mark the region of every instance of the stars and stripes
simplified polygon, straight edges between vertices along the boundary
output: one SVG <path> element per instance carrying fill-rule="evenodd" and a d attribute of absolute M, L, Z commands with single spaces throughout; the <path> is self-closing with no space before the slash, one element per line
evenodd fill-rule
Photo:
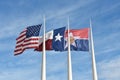
<path fill-rule="evenodd" d="M 14 55 L 21 54 L 25 49 L 36 48 L 39 46 L 39 34 L 41 26 L 41 23 L 40 25 L 36 25 L 28 27 L 21 32 L 19 36 L 16 40 L 16 46 L 14 51 Z"/>

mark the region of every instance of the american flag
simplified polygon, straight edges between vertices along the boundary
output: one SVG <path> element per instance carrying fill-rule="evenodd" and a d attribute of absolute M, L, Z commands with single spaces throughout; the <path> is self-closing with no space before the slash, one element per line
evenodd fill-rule
<path fill-rule="evenodd" d="M 36 48 L 39 46 L 39 35 L 40 29 L 42 25 L 41 24 L 39 25 L 30 26 L 25 29 L 21 32 L 16 40 L 16 46 L 14 51 L 14 55 L 17 55 L 22 53 L 25 49 Z"/>

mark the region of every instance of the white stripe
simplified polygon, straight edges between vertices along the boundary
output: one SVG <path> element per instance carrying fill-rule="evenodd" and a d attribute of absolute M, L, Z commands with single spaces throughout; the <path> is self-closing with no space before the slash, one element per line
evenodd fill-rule
<path fill-rule="evenodd" d="M 42 44 L 43 42 L 43 38 L 40 38 L 39 40 L 39 44 Z"/>
<path fill-rule="evenodd" d="M 33 40 L 35 41 L 28 41 L 23 43 L 23 45 L 28 44 L 33 42 L 37 42 L 39 45 L 39 41 L 37 40 Z"/>
<path fill-rule="evenodd" d="M 24 32 L 20 34 L 17 39 L 18 39 L 23 36 L 26 35 L 26 32 Z"/>
<path fill-rule="evenodd" d="M 26 34 L 26 30 L 25 32 L 23 31 L 19 36 L 25 35 Z"/>
<path fill-rule="evenodd" d="M 17 50 L 22 49 L 22 46 L 18 47 L 17 48 L 16 46 L 15 51 Z"/>
<path fill-rule="evenodd" d="M 29 45 L 23 46 L 23 49 L 31 47 L 38 47 L 40 45 L 36 44 L 33 44 Z"/>
<path fill-rule="evenodd" d="M 24 43 L 24 41 L 20 42 L 15 45 L 18 46 Z"/>
<path fill-rule="evenodd" d="M 84 40 L 88 40 L 88 38 L 81 38 L 77 36 L 73 36 L 73 37 L 75 40 L 78 39 Z M 66 42 L 68 38 L 69 37 L 65 37 Z"/>
<path fill-rule="evenodd" d="M 72 36 L 76 39 L 89 39 L 87 38 L 82 38 L 79 36 L 74 36 L 76 37 Z"/>
<path fill-rule="evenodd" d="M 53 30 L 48 32 L 47 32 L 45 36 L 45 37 L 48 41 L 48 39 L 53 39 Z"/>
<path fill-rule="evenodd" d="M 15 52 L 14 53 L 14 54 L 18 54 L 22 52 L 22 50 Z"/>
<path fill-rule="evenodd" d="M 53 39 L 53 30 L 52 30 L 48 32 L 47 32 L 45 36 L 45 41 L 50 40 L 48 39 Z M 43 37 L 41 35 L 39 38 L 39 44 L 42 44 L 43 42 Z"/>
<path fill-rule="evenodd" d="M 39 39 L 41 37 L 30 37 L 26 39 L 32 38 L 35 39 L 33 38 L 38 38 Z"/>
<path fill-rule="evenodd" d="M 21 42 L 16 44 L 16 46 L 18 46 L 22 44 L 26 44 L 34 42 L 38 42 L 39 45 L 39 40 L 32 40 L 30 41 L 25 42 L 23 41 Z"/>

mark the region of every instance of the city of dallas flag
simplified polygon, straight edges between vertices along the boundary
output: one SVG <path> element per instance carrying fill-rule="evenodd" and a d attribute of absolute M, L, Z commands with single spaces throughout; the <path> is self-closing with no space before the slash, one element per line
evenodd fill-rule
<path fill-rule="evenodd" d="M 68 39 L 68 34 L 67 29 L 65 32 L 65 27 L 57 29 L 47 32 L 49 33 L 46 33 L 46 41 L 45 39 L 46 46 L 46 50 L 50 50 L 61 51 L 66 51 L 68 48 L 68 41 L 67 37 Z M 89 43 L 88 36 L 89 28 L 85 28 L 81 29 L 71 29 L 69 34 L 70 36 L 70 49 L 73 51 L 89 51 Z M 43 37 L 40 37 L 40 40 L 39 47 L 34 50 L 36 51 L 42 51 L 43 39 Z"/>

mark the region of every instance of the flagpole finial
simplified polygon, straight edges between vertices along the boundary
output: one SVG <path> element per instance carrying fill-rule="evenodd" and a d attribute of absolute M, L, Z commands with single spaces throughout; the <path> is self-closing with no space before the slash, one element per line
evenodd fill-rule
<path fill-rule="evenodd" d="M 90 18 L 90 27 L 92 30 L 92 18 Z"/>

